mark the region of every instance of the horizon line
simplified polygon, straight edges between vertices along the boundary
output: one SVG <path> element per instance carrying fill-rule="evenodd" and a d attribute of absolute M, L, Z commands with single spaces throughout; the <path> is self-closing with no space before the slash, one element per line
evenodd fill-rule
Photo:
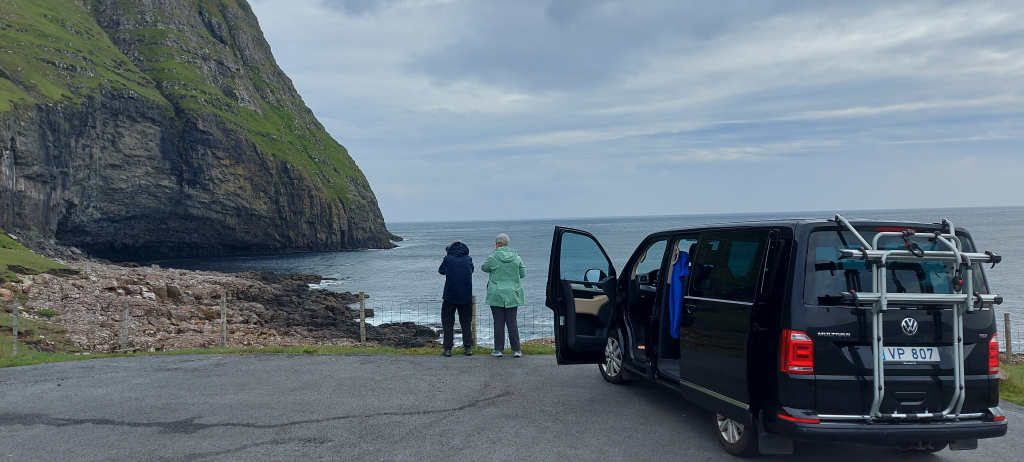
<path fill-rule="evenodd" d="M 523 222 L 563 220 L 619 219 L 642 218 L 664 218 L 706 216 L 719 216 L 765 214 L 792 214 L 805 213 L 814 214 L 829 213 L 873 212 L 940 210 L 969 209 L 995 209 L 1024 207 L 1024 205 L 1002 205 L 998 206 L 990 206 L 974 207 L 970 206 L 938 207 L 889 208 L 867 209 L 835 209 L 831 212 L 823 210 L 805 210 L 783 211 L 751 212 L 690 213 L 674 214 L 632 215 L 586 216 L 564 217 L 543 217 L 521 218 L 438 220 L 421 220 L 385 222 L 385 224 L 457 223 L 490 222 Z M 787 218 L 822 218 L 818 216 L 793 216 Z"/>

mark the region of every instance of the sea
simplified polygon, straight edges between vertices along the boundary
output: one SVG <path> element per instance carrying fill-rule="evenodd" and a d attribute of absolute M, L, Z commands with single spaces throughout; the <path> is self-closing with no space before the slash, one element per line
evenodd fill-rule
<path fill-rule="evenodd" d="M 148 262 L 171 268 L 232 272 L 267 270 L 285 273 L 312 273 L 328 278 L 316 287 L 336 291 L 368 294 L 366 306 L 374 310 L 373 324 L 410 321 L 435 327 L 440 327 L 439 315 L 444 276 L 437 273 L 447 245 L 454 239 L 461 239 L 468 246 L 476 268 L 473 278 L 474 292 L 479 298 L 478 342 L 484 344 L 491 339 L 490 314 L 483 302 L 488 275 L 478 269 L 493 249 L 495 236 L 503 232 L 511 238 L 510 247 L 518 251 L 528 271 L 523 283 L 527 304 L 519 309 L 520 334 L 523 340 L 553 336 L 553 313 L 544 306 L 547 272 L 554 226 L 562 226 L 588 231 L 598 239 L 619 271 L 643 238 L 656 231 L 720 223 L 797 218 L 832 218 L 837 212 L 850 219 L 859 218 L 933 223 L 945 218 L 971 232 L 979 251 L 990 250 L 1004 256 L 1003 262 L 986 273 L 992 292 L 1004 295 L 1005 302 L 997 308 L 998 333 L 1003 336 L 1003 313 L 1010 313 L 1016 352 L 1024 352 L 1024 238 L 1024 207 L 991 207 L 987 208 L 963 208 L 712 214 L 665 216 L 433 222 L 388 222 L 388 230 L 404 239 L 394 249 L 242 256 L 215 258 L 165 260 Z"/>

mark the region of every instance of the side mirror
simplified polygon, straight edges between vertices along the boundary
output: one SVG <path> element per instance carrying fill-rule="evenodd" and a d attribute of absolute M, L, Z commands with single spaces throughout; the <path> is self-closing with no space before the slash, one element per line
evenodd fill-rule
<path fill-rule="evenodd" d="M 590 269 L 585 272 L 584 279 L 585 282 L 599 282 L 603 280 L 607 277 L 606 273 L 602 270 L 594 268 L 596 269 Z"/>

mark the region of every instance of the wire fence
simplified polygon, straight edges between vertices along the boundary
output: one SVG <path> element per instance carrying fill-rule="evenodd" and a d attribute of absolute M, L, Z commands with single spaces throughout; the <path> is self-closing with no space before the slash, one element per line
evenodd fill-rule
<path fill-rule="evenodd" d="M 13 344 L 12 332 L 8 329 L 3 329 L 0 333 L 0 357 L 8 357 L 14 355 Z"/>
<path fill-rule="evenodd" d="M 363 311 L 366 325 L 381 326 L 412 323 L 432 329 L 436 335 L 435 340 L 441 343 L 443 336 L 441 314 L 442 300 L 379 300 L 363 299 Z M 516 322 L 521 342 L 553 344 L 554 330 L 554 316 L 551 310 L 542 306 L 521 306 L 516 308 Z M 474 296 L 473 311 L 473 326 L 463 326 L 456 314 L 454 326 L 454 345 L 464 345 L 463 336 L 471 336 L 476 339 L 472 344 L 489 348 L 494 346 L 494 324 L 490 306 L 477 304 Z M 134 341 L 141 332 L 151 327 L 142 324 L 147 319 L 138 312 L 132 312 L 126 299 L 123 314 L 117 324 L 106 328 L 116 332 L 118 347 L 111 347 L 113 352 L 131 352 L 140 350 Z M 18 318 L 13 307 L 5 307 L 0 312 L 0 357 L 7 357 L 28 352 L 34 345 L 26 344 L 26 335 L 31 332 L 23 326 L 19 333 L 21 343 L 15 341 L 13 335 Z M 216 332 L 219 341 L 206 341 L 201 347 L 223 347 L 228 345 L 227 302 L 222 294 L 217 319 L 210 322 L 207 328 L 204 320 L 203 333 Z M 350 306 L 358 320 L 359 302 Z M 353 339 L 362 341 L 365 337 L 365 329 L 360 327 L 360 338 Z M 504 348 L 512 345 L 506 332 Z"/>
<path fill-rule="evenodd" d="M 13 355 L 13 342 L 12 333 L 9 327 L 5 326 L 0 328 L 0 357 L 7 357 Z"/>
<path fill-rule="evenodd" d="M 364 299 L 363 304 L 366 324 L 376 326 L 395 324 L 412 323 L 434 329 L 439 343 L 442 338 L 441 311 L 442 301 L 438 299 L 429 300 L 388 300 Z M 517 308 L 516 318 L 521 342 L 540 341 L 547 342 L 554 338 L 554 317 L 551 310 L 543 306 L 526 305 Z M 1008 312 L 996 313 L 996 331 L 1000 353 L 1005 354 L 1008 346 L 1018 358 L 1024 353 L 1024 316 L 1011 316 Z M 29 345 L 18 345 L 13 336 L 17 317 L 11 307 L 5 307 L 0 313 L 0 357 L 8 357 L 29 350 Z M 473 320 L 476 326 L 475 345 L 491 347 L 494 341 L 494 325 L 490 307 L 481 303 L 474 303 L 475 313 Z M 462 336 L 473 335 L 471 327 L 461 325 L 456 315 L 454 330 L 454 345 L 462 345 Z M 130 350 L 128 326 L 127 321 L 120 330 L 121 351 Z M 225 321 L 225 300 L 221 300 L 221 326 Z M 225 343 L 226 327 L 221 327 L 221 345 Z M 359 309 L 359 303 L 351 305 L 356 313 Z M 22 325 L 22 336 L 27 332 Z"/>
<path fill-rule="evenodd" d="M 366 323 L 376 326 L 410 322 L 437 330 L 439 342 L 442 334 L 441 313 L 442 300 L 385 300 L 365 299 Z M 543 306 L 524 305 L 516 308 L 516 321 L 521 342 L 543 339 L 554 339 L 554 316 L 551 310 Z M 494 341 L 494 323 L 490 307 L 481 303 L 476 303 L 473 321 L 476 325 L 476 345 L 491 347 Z M 456 314 L 454 332 L 454 345 L 463 345 L 462 337 L 467 334 L 468 326 L 461 326 Z M 358 311 L 358 303 L 352 308 Z M 506 333 L 506 346 L 508 346 L 508 337 Z"/>
<path fill-rule="evenodd" d="M 998 337 L 999 350 L 1005 354 L 1008 345 L 1015 356 L 1024 353 L 1024 322 L 1021 316 L 1012 317 L 1009 313 L 997 313 L 996 318 L 996 334 Z M 1009 329 L 1006 328 L 1008 323 Z"/>
<path fill-rule="evenodd" d="M 17 317 L 14 312 L 13 305 L 9 313 L 6 307 L 0 307 L 0 357 L 14 356 L 19 350 L 19 345 L 14 340 L 14 336 L 17 323 Z"/>

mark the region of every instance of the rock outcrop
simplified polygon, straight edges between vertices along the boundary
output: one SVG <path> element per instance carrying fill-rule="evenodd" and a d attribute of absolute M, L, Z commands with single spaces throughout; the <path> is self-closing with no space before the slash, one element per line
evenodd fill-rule
<path fill-rule="evenodd" d="M 272 273 L 248 273 L 234 274 L 166 269 L 153 266 L 120 266 L 89 260 L 67 262 L 77 274 L 65 275 L 22 275 L 17 283 L 0 282 L 0 308 L 9 309 L 17 293 L 23 301 L 22 316 L 63 326 L 76 347 L 93 352 L 111 352 L 119 348 L 125 301 L 129 304 L 129 346 L 144 351 L 155 351 L 215 347 L 220 343 L 220 296 L 226 295 L 227 346 L 350 346 L 359 344 L 358 314 L 349 307 L 358 300 L 356 295 L 309 288 L 309 284 L 321 282 L 320 277 L 312 275 L 280 275 Z M 365 325 L 367 339 L 370 344 L 400 348 L 437 346 L 438 333 L 429 327 L 409 323 Z"/>
<path fill-rule="evenodd" d="M 35 0 L 31 2 L 0 1 L 0 227 L 10 230 L 33 229 L 102 258 L 128 260 L 294 251 L 392 247 L 392 243 L 371 188 L 344 148 L 330 137 L 303 102 L 286 75 L 278 68 L 251 9 L 244 0 L 151 0 L 132 2 L 113 0 Z"/>

